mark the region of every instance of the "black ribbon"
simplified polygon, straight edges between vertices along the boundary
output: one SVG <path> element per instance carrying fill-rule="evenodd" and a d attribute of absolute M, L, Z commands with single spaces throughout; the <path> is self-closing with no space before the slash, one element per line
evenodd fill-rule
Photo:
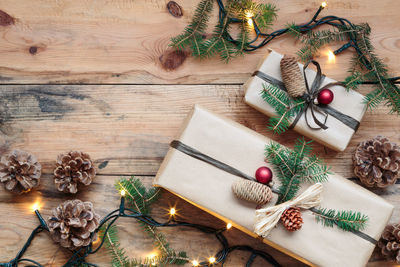
<path fill-rule="evenodd" d="M 301 112 L 299 112 L 292 123 L 289 128 L 292 128 L 296 125 L 303 113 L 305 114 L 305 120 L 308 127 L 314 130 L 327 129 L 326 122 L 329 114 L 334 117 L 355 131 L 359 129 L 360 122 L 353 118 L 340 112 L 333 108 L 328 105 L 318 104 L 315 103 L 315 100 L 320 92 L 321 91 L 328 88 L 332 86 L 338 85 L 343 86 L 343 84 L 339 82 L 335 82 L 329 83 L 322 87 L 321 86 L 325 78 L 325 75 L 323 75 L 319 63 L 313 60 L 311 60 L 304 66 L 303 71 L 305 82 L 306 89 L 306 93 L 301 97 L 305 102 L 304 107 Z M 283 82 L 260 71 L 255 71 L 252 75 L 258 77 L 267 82 L 277 87 L 282 90 L 288 92 Z M 310 88 L 307 79 L 305 71 L 311 62 L 317 67 L 317 73 L 315 78 Z M 307 111 L 310 109 L 312 117 L 314 121 L 319 127 L 315 127 L 311 126 L 308 120 Z M 321 121 L 316 117 L 315 112 L 318 112 L 324 115 L 323 121 Z"/>
<path fill-rule="evenodd" d="M 171 147 L 189 156 L 202 161 L 231 174 L 242 178 L 251 180 L 255 181 L 256 179 L 231 166 L 228 165 L 201 152 L 177 140 L 173 140 L 170 144 L 170 148 Z M 371 242 L 375 245 L 377 244 L 377 240 L 370 236 L 362 232 L 357 230 L 350 231 L 351 232 L 367 241 Z M 279 191 L 273 188 L 271 190 L 275 193 L 279 193 Z M 310 210 L 317 213 L 317 209 L 311 208 Z"/>

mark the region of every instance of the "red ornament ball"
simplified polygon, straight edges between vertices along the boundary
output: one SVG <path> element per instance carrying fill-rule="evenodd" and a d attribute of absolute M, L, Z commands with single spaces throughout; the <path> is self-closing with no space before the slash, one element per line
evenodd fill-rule
<path fill-rule="evenodd" d="M 334 97 L 334 96 L 333 92 L 329 89 L 324 89 L 319 92 L 317 100 L 318 100 L 318 103 L 327 105 L 331 103 L 333 101 Z"/>
<path fill-rule="evenodd" d="M 272 180 L 273 174 L 270 168 L 263 166 L 256 170 L 255 176 L 258 182 L 265 184 L 267 184 L 271 182 Z"/>

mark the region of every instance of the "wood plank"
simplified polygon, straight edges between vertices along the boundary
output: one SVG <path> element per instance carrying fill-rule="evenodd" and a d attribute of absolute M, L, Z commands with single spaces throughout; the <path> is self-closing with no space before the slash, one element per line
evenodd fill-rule
<path fill-rule="evenodd" d="M 172 84 L 179 83 L 192 84 L 211 83 L 234 84 L 243 83 L 255 69 L 266 48 L 261 49 L 249 55 L 234 60 L 228 66 L 216 59 L 199 61 L 190 57 L 173 72 L 161 68 L 160 57 L 166 58 L 170 38 L 180 33 L 190 20 L 198 0 L 177 1 L 183 8 L 183 17 L 177 18 L 170 15 L 165 7 L 168 1 L 94 0 L 39 0 L 34 2 L 0 0 L 0 9 L 14 18 L 15 24 L 0 26 L 0 83 L 124 83 L 147 84 L 153 83 Z M 368 22 L 372 28 L 372 40 L 377 52 L 390 67 L 393 72 L 398 74 L 396 68 L 400 59 L 400 18 L 397 13 L 400 8 L 400 1 L 384 0 L 380 1 L 370 0 L 337 0 L 328 2 L 328 7 L 321 15 L 335 15 L 345 17 L 356 23 Z M 275 3 L 279 9 L 278 18 L 273 29 L 283 28 L 288 22 L 302 23 L 310 19 L 320 4 L 317 0 L 275 0 L 270 2 Z M 343 79 L 347 74 L 345 70 L 349 64 L 352 52 L 346 52 L 337 59 L 336 64 L 326 64 L 327 57 L 322 53 L 319 59 L 325 72 L 332 78 Z M 283 37 L 272 42 L 269 47 L 283 53 L 294 53 L 301 47 L 289 37 Z M 215 23 L 215 15 L 211 23 Z"/>
<path fill-rule="evenodd" d="M 52 180 L 52 173 L 56 154 L 75 149 L 88 152 L 99 166 L 99 174 L 90 189 L 77 194 L 78 199 L 92 200 L 103 216 L 118 204 L 118 197 L 112 188 L 115 179 L 122 175 L 148 175 L 143 179 L 149 186 L 168 148 L 168 144 L 178 133 L 183 120 L 193 104 L 198 103 L 211 110 L 235 120 L 277 141 L 289 146 L 293 146 L 294 141 L 299 135 L 292 131 L 280 136 L 273 135 L 266 130 L 267 118 L 242 102 L 244 91 L 237 85 L 152 85 L 145 86 L 113 85 L 58 85 L 23 85 L 21 86 L 0 86 L 0 118 L 1 124 L 0 151 L 4 152 L 14 148 L 25 149 L 35 154 L 44 167 L 44 175 L 39 190 L 23 196 L 13 196 L 0 189 L 0 211 L 10 215 L 0 217 L 0 231 L 7 234 L 0 236 L 0 250 L 7 252 L 0 256 L 0 261 L 6 260 L 10 255 L 14 255 L 24 242 L 27 235 L 37 223 L 36 218 L 28 212 L 28 207 L 38 196 L 44 201 L 43 215 L 48 217 L 51 208 L 56 206 L 62 201 L 71 197 L 55 192 Z M 400 143 L 400 130 L 399 119 L 394 115 L 386 115 L 388 109 L 381 107 L 373 111 L 368 112 L 348 149 L 341 153 L 334 152 L 318 144 L 314 145 L 316 152 L 320 154 L 335 171 L 347 177 L 352 177 L 351 158 L 352 151 L 358 142 L 378 134 L 384 134 L 395 142 Z M 189 252 L 190 257 L 205 257 L 219 249 L 214 239 L 186 229 L 182 229 L 182 235 L 177 235 L 171 230 L 165 230 L 174 247 L 183 248 Z M 177 203 L 181 214 L 188 220 L 197 220 L 215 226 L 222 223 L 209 215 L 166 192 L 154 214 L 160 219 L 165 212 L 160 208 Z M 136 255 L 143 256 L 151 250 L 151 244 L 134 223 L 124 220 L 121 224 L 121 233 L 123 245 Z M 65 252 L 54 245 L 49 245 L 49 237 L 43 233 L 27 256 L 47 261 L 49 266 L 59 266 L 65 259 Z M 228 235 L 233 244 L 248 244 L 270 252 L 285 266 L 299 266 L 299 263 L 238 231 L 234 230 Z M 375 191 L 397 207 L 391 221 L 398 222 L 400 217 L 400 184 L 385 190 Z M 237 266 L 244 262 L 248 256 L 243 254 L 234 255 L 228 266 Z M 103 267 L 108 261 L 106 254 L 101 254 L 92 259 Z M 371 266 L 391 266 L 375 255 Z M 208 248 L 202 252 L 198 248 Z M 256 266 L 264 266 L 260 261 Z"/>

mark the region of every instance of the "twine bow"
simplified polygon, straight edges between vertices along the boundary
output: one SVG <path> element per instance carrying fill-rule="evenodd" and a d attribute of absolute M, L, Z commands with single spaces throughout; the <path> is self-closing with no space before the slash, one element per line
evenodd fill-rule
<path fill-rule="evenodd" d="M 275 206 L 260 209 L 256 210 L 255 233 L 263 237 L 267 237 L 269 233 L 275 226 L 279 221 L 282 215 L 285 210 L 291 207 L 297 207 L 305 209 L 309 209 L 319 205 L 321 203 L 322 199 L 321 195 L 323 190 L 323 186 L 320 182 L 310 186 L 310 187 L 300 195 L 288 201 Z"/>
<path fill-rule="evenodd" d="M 305 120 L 308 127 L 315 130 L 322 129 L 326 130 L 328 128 L 326 125 L 328 115 L 326 112 L 319 108 L 319 104 L 315 103 L 315 99 L 317 98 L 319 93 L 323 90 L 329 87 L 336 85 L 344 85 L 339 82 L 333 82 L 326 85 L 322 87 L 320 87 L 325 77 L 322 73 L 319 63 L 313 60 L 310 60 L 304 65 L 303 70 L 304 82 L 305 80 L 306 93 L 301 97 L 304 101 L 304 107 L 302 111 L 298 113 L 291 125 L 291 129 L 295 126 L 298 121 L 303 113 L 305 114 Z M 313 63 L 317 69 L 317 73 L 312 84 L 310 89 L 307 81 L 307 77 L 305 72 L 310 63 Z M 307 112 L 309 108 L 314 121 L 319 127 L 315 127 L 311 126 L 309 122 L 307 116 Z M 324 115 L 324 119 L 322 123 L 315 115 L 315 111 L 316 111 Z"/>

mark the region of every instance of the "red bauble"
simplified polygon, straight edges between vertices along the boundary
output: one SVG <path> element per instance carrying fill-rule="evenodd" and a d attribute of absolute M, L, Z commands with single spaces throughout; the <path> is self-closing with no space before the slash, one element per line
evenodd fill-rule
<path fill-rule="evenodd" d="M 272 180 L 273 174 L 270 168 L 264 166 L 259 168 L 256 171 L 255 176 L 258 182 L 265 184 L 267 184 L 271 182 Z"/>
<path fill-rule="evenodd" d="M 331 103 L 333 101 L 334 97 L 334 96 L 333 92 L 329 89 L 324 89 L 320 91 L 318 95 L 318 103 L 327 105 Z"/>

